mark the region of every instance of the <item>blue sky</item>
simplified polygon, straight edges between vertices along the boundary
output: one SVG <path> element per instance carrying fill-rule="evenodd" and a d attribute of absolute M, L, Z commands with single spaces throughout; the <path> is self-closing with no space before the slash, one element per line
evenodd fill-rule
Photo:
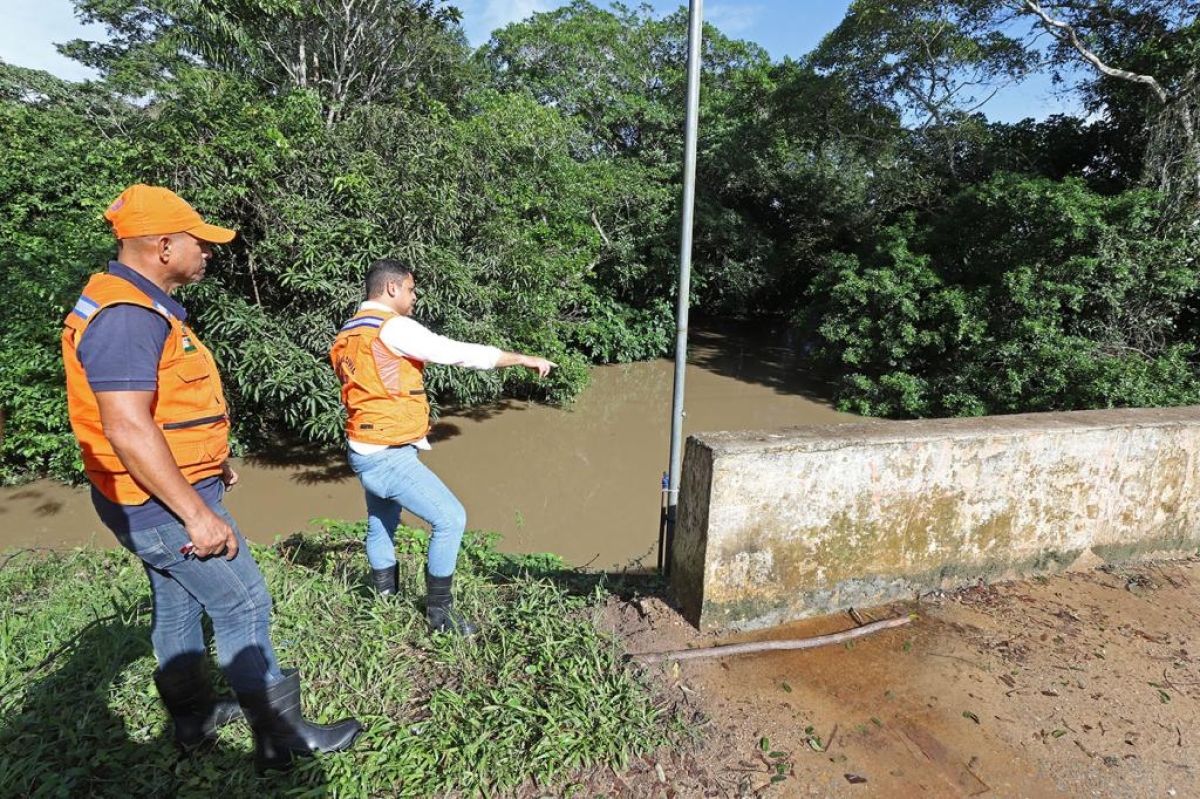
<path fill-rule="evenodd" d="M 849 0 L 707 0 L 704 4 L 704 18 L 728 36 L 753 40 L 766 48 L 773 58 L 780 59 L 786 55 L 798 57 L 810 51 L 823 35 L 836 27 L 850 4 Z M 471 42 L 476 45 L 485 42 L 493 29 L 514 20 L 523 18 L 536 11 L 544 11 L 568 4 L 563 0 L 462 0 L 456 4 L 464 13 L 464 26 Z M 687 5 L 680 0 L 651 0 L 647 3 L 661 16 Z M 607 2 L 592 0 L 599 6 L 606 7 Z M 636 0 L 627 0 L 626 5 L 637 6 Z"/>
<path fill-rule="evenodd" d="M 762 45 L 776 61 L 786 56 L 799 57 L 810 51 L 825 34 L 837 27 L 851 1 L 847 0 L 708 0 L 704 4 L 704 18 L 730 37 L 747 39 Z M 71 0 L 5 0 L 7 22 L 0 30 L 0 59 L 23 66 L 43 69 L 65 78 L 78 80 L 92 76 L 88 70 L 58 54 L 53 45 L 75 38 L 103 39 L 103 27 L 85 28 L 76 20 Z M 1056 96 L 1047 78 L 1036 78 L 1002 91 L 983 109 L 990 118 L 1015 121 L 1026 116 L 1043 117 L 1051 113 L 1078 111 L 1072 100 Z M 463 25 L 472 44 L 484 44 L 492 30 L 536 12 L 549 10 L 566 4 L 565 0 L 460 0 L 455 4 L 463 11 Z M 680 7 L 680 0 L 652 0 L 648 3 L 660 16 Z M 604 8 L 605 0 L 592 0 Z"/>

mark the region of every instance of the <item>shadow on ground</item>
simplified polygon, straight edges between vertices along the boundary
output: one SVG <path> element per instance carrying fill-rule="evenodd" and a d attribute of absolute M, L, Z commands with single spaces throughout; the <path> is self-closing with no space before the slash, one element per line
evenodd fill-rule
<path fill-rule="evenodd" d="M 158 699 L 151 675 L 154 668 L 149 626 L 124 621 L 146 615 L 148 609 L 133 603 L 87 625 L 26 675 L 21 682 L 3 688 L 7 695 L 24 690 L 24 700 L 0 721 L 0 796 L 83 796 L 112 797 L 210 796 L 222 789 L 238 794 L 269 796 L 303 789 L 306 795 L 324 795 L 326 780 L 320 762 L 310 761 L 290 772 L 257 773 L 248 747 L 227 744 L 224 736 L 186 755 L 175 746 L 172 727 Z M 229 694 L 223 684 L 217 687 L 219 694 Z"/>

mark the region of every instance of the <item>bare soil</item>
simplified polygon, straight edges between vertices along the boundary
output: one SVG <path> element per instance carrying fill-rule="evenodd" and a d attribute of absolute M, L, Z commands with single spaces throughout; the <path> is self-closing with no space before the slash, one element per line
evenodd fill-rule
<path fill-rule="evenodd" d="M 915 623 L 841 645 L 803 651 L 759 653 L 648 666 L 672 703 L 701 724 L 702 736 L 683 752 L 647 756 L 623 773 L 589 774 L 579 794 L 638 797 L 858 796 L 865 797 L 1193 797 L 1200 796 L 1200 643 L 1193 641 L 1200 618 L 1200 562 L 1171 561 L 1126 568 L 1106 568 L 922 596 L 916 600 L 856 612 L 863 622 L 916 613 Z M 698 634 L 666 601 L 655 598 L 611 603 L 605 620 L 635 654 L 757 640 L 802 638 L 845 630 L 858 624 L 849 614 L 839 614 L 749 634 L 720 638 Z"/>

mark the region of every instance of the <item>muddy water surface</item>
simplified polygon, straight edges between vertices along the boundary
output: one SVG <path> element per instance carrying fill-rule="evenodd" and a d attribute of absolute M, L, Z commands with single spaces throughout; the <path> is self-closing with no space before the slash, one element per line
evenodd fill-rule
<path fill-rule="evenodd" d="M 505 536 L 501 548 L 511 552 L 556 552 L 573 564 L 601 568 L 655 564 L 662 474 L 667 467 L 674 363 L 666 359 L 647 363 L 596 367 L 589 387 L 569 409 L 557 409 L 517 401 L 444 416 L 435 429 L 433 449 L 422 457 L 464 501 L 470 528 L 494 530 Z M 812 394 L 795 365 L 795 352 L 786 339 L 766 333 L 737 330 L 693 332 L 689 357 L 685 434 L 709 430 L 764 429 L 839 422 L 849 419 Z M 297 460 L 254 457 L 236 462 L 243 483 L 227 496 L 227 505 L 248 538 L 263 543 L 308 527 L 315 517 L 355 519 L 365 514 L 361 489 L 341 458 Z M 71 546 L 92 540 L 112 546 L 112 535 L 96 520 L 87 491 L 45 481 L 0 490 L 0 549 L 15 546 Z M 405 524 L 417 522 L 405 513 Z"/>

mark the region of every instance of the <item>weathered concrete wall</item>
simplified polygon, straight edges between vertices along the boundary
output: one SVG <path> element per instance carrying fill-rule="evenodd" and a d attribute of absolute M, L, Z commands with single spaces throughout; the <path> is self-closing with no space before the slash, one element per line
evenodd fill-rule
<path fill-rule="evenodd" d="M 1200 546 L 1200 407 L 1039 414 L 965 419 L 854 423 L 765 433 L 710 433 L 688 438 L 672 561 L 672 585 L 689 618 L 703 629 L 759 627 L 826 612 L 913 596 L 915 592 L 1063 568 L 1075 563 L 1114 562 L 1195 552 Z"/>

